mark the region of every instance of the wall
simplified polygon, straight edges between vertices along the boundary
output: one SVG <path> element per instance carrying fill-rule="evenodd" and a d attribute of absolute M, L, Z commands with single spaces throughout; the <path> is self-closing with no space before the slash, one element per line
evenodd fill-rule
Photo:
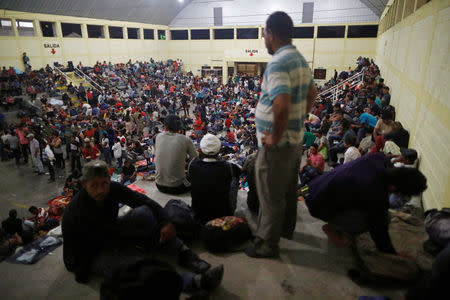
<path fill-rule="evenodd" d="M 450 207 L 450 101 L 449 76 L 450 38 L 449 34 L 450 24 L 450 2 L 445 0 L 434 0 L 426 4 L 422 1 L 416 0 L 415 3 L 423 6 L 414 8 L 413 13 L 405 6 L 400 6 L 396 0 L 386 15 L 387 19 L 382 21 L 385 32 L 378 37 L 376 62 L 379 66 L 386 83 L 391 87 L 392 103 L 396 108 L 398 118 L 410 132 L 411 136 L 410 146 L 418 151 L 420 158 L 420 169 L 426 176 L 428 180 L 428 188 L 423 197 L 423 203 L 426 210 L 434 208 Z M 409 12 L 407 17 L 394 12 Z M 405 3 L 410 1 L 400 1 Z"/>
<path fill-rule="evenodd" d="M 189 70 L 198 75 L 203 65 L 223 67 L 225 77 L 228 65 L 232 66 L 234 62 L 268 62 L 270 58 L 265 48 L 264 41 L 261 37 L 262 31 L 262 26 L 237 26 L 219 28 L 233 28 L 246 27 L 259 28 L 259 38 L 240 40 L 235 38 L 231 40 L 213 40 L 213 28 L 209 28 L 211 40 L 170 40 L 170 28 L 166 26 L 137 23 L 41 14 L 34 14 L 14 11 L 0 10 L 1 18 L 12 19 L 16 36 L 0 36 L 0 66 L 14 66 L 23 70 L 21 55 L 25 51 L 30 58 L 32 67 L 37 68 L 43 67 L 47 64 L 53 65 L 55 61 L 64 64 L 71 60 L 76 65 L 80 61 L 86 65 L 93 65 L 97 61 L 125 62 L 129 60 L 147 60 L 151 57 L 157 60 L 176 59 L 183 59 L 185 70 Z M 314 38 L 308 39 L 294 39 L 293 43 L 310 63 L 311 68 L 322 68 L 327 69 L 327 79 L 333 77 L 334 69 L 345 70 L 350 66 L 354 67 L 356 59 L 360 55 L 373 58 L 375 54 L 376 38 L 357 38 L 323 39 L 317 38 L 317 24 L 315 28 Z M 74 38 L 62 37 L 60 22 L 82 24 L 82 32 L 83 38 Z M 30 20 L 34 21 L 35 36 L 19 36 L 15 27 L 15 19 L 20 20 Z M 166 29 L 167 40 L 142 40 L 143 28 L 155 29 L 155 38 L 157 29 Z M 55 22 L 57 37 L 51 38 L 43 37 L 40 26 L 39 21 Z M 86 24 L 104 26 L 105 38 L 88 38 Z M 109 39 L 108 25 L 124 27 L 124 39 Z M 139 28 L 141 39 L 133 40 L 127 38 L 126 27 Z M 55 53 L 51 53 L 52 48 L 45 48 L 43 44 L 59 44 L 60 48 L 55 48 Z M 251 56 L 245 50 L 259 50 Z"/>
<path fill-rule="evenodd" d="M 268 15 L 274 11 L 281 10 L 289 14 L 295 23 L 302 23 L 302 18 L 303 2 L 314 2 L 313 24 L 342 23 L 378 22 L 380 16 L 375 13 L 359 0 L 322 0 L 318 1 L 310 0 L 285 0 L 281 1 L 267 0 L 244 0 L 222 1 L 216 1 L 194 0 L 182 10 L 172 21 L 169 26 L 172 27 L 181 27 L 214 26 L 214 15 L 213 11 L 214 7 L 222 7 L 223 22 L 223 26 L 258 25 L 264 25 Z"/>
<path fill-rule="evenodd" d="M 71 59 L 75 65 L 80 61 L 86 65 L 93 65 L 97 61 L 125 62 L 129 59 L 136 60 L 144 60 L 148 61 L 151 57 L 158 60 L 167 60 L 168 40 L 148 40 L 140 39 L 136 40 L 128 39 L 126 27 L 139 28 L 141 37 L 143 36 L 143 28 L 158 29 L 168 29 L 167 26 L 95 19 L 52 15 L 28 13 L 12 11 L 0 10 L 1 19 L 12 19 L 15 32 L 15 19 L 34 21 L 35 36 L 18 36 L 16 31 L 16 36 L 0 36 L 0 66 L 15 66 L 23 71 L 22 53 L 26 52 L 33 68 L 43 67 L 47 64 L 53 65 L 55 61 L 64 64 Z M 61 22 L 82 24 L 83 38 L 63 38 L 60 25 Z M 55 22 L 57 37 L 42 37 L 39 21 Z M 86 24 L 104 26 L 105 38 L 87 38 Z M 110 39 L 107 25 L 124 27 L 124 39 Z M 45 43 L 59 44 L 60 48 L 55 48 L 55 54 L 51 54 L 51 48 L 44 48 Z M 157 38 L 156 29 L 154 38 Z"/>
<path fill-rule="evenodd" d="M 202 66 L 206 65 L 211 66 L 223 66 L 225 72 L 225 67 L 232 62 L 269 62 L 270 56 L 266 50 L 264 41 L 261 37 L 262 28 L 260 27 L 258 39 L 245 39 L 247 40 L 236 39 L 236 32 L 234 40 L 194 40 L 170 41 L 168 57 L 172 59 L 182 58 L 186 70 L 191 70 L 195 74 L 199 74 Z M 322 68 L 327 69 L 327 79 L 330 79 L 334 74 L 334 69 L 340 71 L 355 67 L 356 59 L 360 56 L 375 58 L 377 38 L 341 38 L 337 39 L 325 38 L 317 38 L 317 26 L 315 30 L 314 38 L 308 39 L 293 39 L 293 43 L 309 63 L 311 68 Z M 258 50 L 258 53 L 254 53 L 251 57 L 245 50 Z M 253 28 L 257 26 L 244 26 L 247 28 Z M 210 35 L 212 39 L 213 34 L 211 29 Z M 219 27 L 222 28 L 233 28 L 231 27 Z"/>

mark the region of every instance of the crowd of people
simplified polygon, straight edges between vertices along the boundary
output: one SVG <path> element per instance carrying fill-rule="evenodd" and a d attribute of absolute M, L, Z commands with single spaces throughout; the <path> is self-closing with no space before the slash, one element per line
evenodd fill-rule
<path fill-rule="evenodd" d="M 297 217 L 298 189 L 312 216 L 326 221 L 323 230 L 337 245 L 348 245 L 361 232 L 369 231 L 379 250 L 391 254 L 396 254 L 388 233 L 388 208 L 403 206 L 410 198 L 426 189 L 426 179 L 416 168 L 417 152 L 409 147 L 409 133 L 395 117 L 395 109 L 390 103 L 389 87 L 385 85 L 377 65 L 368 58 L 358 57 L 356 68 L 335 75 L 318 96 L 307 63 L 291 43 L 292 20 L 284 13 L 275 13 L 269 17 L 264 34 L 267 49 L 273 57 L 262 77 L 239 74 L 223 82 L 216 76 L 203 78 L 184 71 L 181 60 L 162 62 L 151 61 L 117 64 L 97 62 L 93 67 L 77 65 L 95 84 L 73 85 L 64 75 L 48 66 L 43 69 L 19 74 L 12 68 L 1 72 L 2 102 L 10 110 L 11 99 L 26 92 L 34 109 L 20 112 L 20 122 L 8 124 L 2 119 L 1 160 L 15 159 L 17 167 L 27 167 L 30 155 L 35 172 L 40 175 L 48 170 L 50 184 L 57 174 L 65 174 L 66 160 L 71 172 L 65 187 L 75 191 L 73 199 L 64 212 L 62 227 L 64 239 L 64 263 L 80 283 L 88 281 L 94 259 L 105 245 L 118 245 L 117 238 L 140 244 L 144 248 L 164 247 L 179 255 L 179 264 L 202 276 L 179 273 L 180 290 L 216 288 L 223 275 L 223 266 L 213 268 L 195 254 L 177 237 L 173 226 L 158 203 L 123 187 L 137 180 L 136 161 L 145 160 L 149 167 L 154 166 L 156 187 L 161 193 L 176 194 L 191 193 L 193 210 L 198 221 L 203 224 L 215 218 L 234 215 L 238 188 L 245 188 L 248 192 L 248 208 L 259 215 L 255 237 L 245 253 L 252 258 L 278 258 L 280 237 L 292 239 Z M 363 81 L 354 86 L 344 85 L 335 102 L 326 89 L 357 72 L 364 72 Z M 135 209 L 121 219 L 117 216 L 119 202 Z M 110 182 L 110 167 L 121 173 L 119 182 Z M 107 276 L 105 266 L 101 265 L 95 272 Z M 13 245 L 20 243 L 15 233 L 10 235 Z M 303 149 L 306 156 L 305 165 L 300 165 Z M 91 246 L 88 252 L 84 246 L 87 242 Z"/>

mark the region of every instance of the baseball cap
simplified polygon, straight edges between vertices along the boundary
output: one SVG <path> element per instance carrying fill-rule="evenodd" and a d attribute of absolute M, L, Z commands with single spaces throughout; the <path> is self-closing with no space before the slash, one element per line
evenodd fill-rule
<path fill-rule="evenodd" d="M 220 150 L 221 146 L 221 141 L 214 135 L 209 133 L 204 136 L 200 142 L 200 148 L 204 154 L 209 155 L 213 155 L 217 154 Z"/>
<path fill-rule="evenodd" d="M 35 135 L 31 133 L 27 135 L 27 138 L 33 138 L 34 136 Z"/>
<path fill-rule="evenodd" d="M 81 180 L 87 180 L 91 179 L 95 177 L 110 177 L 109 169 L 107 164 L 104 161 L 100 160 L 93 160 L 84 165 L 83 169 L 82 170 L 82 175 Z"/>

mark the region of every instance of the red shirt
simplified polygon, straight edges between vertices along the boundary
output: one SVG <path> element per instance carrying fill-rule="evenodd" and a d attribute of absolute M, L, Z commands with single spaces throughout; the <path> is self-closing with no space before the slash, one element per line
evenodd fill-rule
<path fill-rule="evenodd" d="M 94 129 L 89 129 L 91 130 L 87 130 L 85 133 L 85 136 L 90 138 L 91 137 L 92 137 L 94 133 Z"/>
<path fill-rule="evenodd" d="M 230 120 L 229 118 L 225 120 L 225 126 L 228 128 L 230 128 L 232 122 L 231 119 Z"/>
<path fill-rule="evenodd" d="M 310 154 L 309 158 L 310 158 L 312 164 L 317 165 L 318 165 L 319 170 L 322 172 L 324 171 L 325 164 L 324 159 L 321 153 L 319 152 L 318 151 L 315 155 L 311 154 Z"/>
<path fill-rule="evenodd" d="M 202 130 L 202 120 L 198 118 L 199 119 L 196 119 L 194 126 L 194 130 Z"/>
<path fill-rule="evenodd" d="M 84 147 L 83 150 L 83 157 L 85 158 L 92 159 L 96 159 L 99 155 L 99 151 L 96 146 L 95 146 L 88 147 Z"/>
<path fill-rule="evenodd" d="M 235 137 L 234 132 L 230 131 L 227 135 L 228 142 L 230 143 L 234 143 L 235 139 Z"/>

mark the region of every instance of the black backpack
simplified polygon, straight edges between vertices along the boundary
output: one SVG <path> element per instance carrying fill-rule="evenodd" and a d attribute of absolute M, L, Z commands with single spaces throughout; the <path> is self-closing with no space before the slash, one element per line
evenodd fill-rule
<path fill-rule="evenodd" d="M 191 207 L 184 202 L 178 199 L 172 199 L 164 206 L 164 210 L 168 216 L 169 220 L 173 223 L 177 232 L 177 236 L 185 242 L 192 242 L 198 237 L 200 229 L 200 225 L 194 218 L 194 213 Z"/>
<path fill-rule="evenodd" d="M 202 231 L 202 241 L 206 249 L 212 252 L 220 253 L 221 252 L 236 251 L 236 247 L 242 244 L 251 238 L 251 232 L 247 221 L 244 219 L 232 216 L 225 217 L 217 218 L 208 222 L 204 227 Z"/>

